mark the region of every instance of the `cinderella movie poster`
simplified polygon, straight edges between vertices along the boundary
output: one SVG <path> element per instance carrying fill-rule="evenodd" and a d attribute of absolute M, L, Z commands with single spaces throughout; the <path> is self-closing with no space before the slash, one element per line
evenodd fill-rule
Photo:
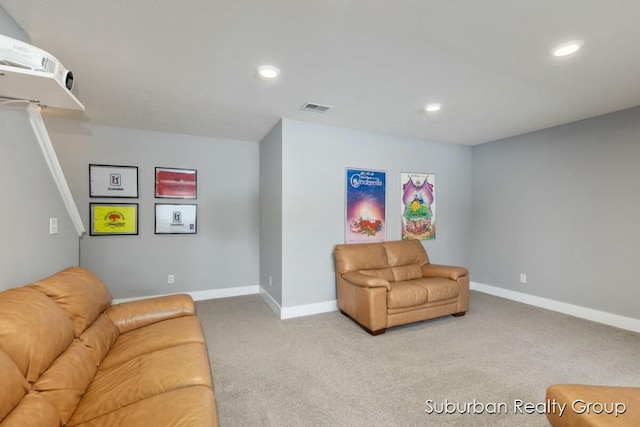
<path fill-rule="evenodd" d="M 413 173 L 401 173 L 402 221 L 402 240 L 417 239 L 422 240 L 431 239 L 435 239 L 436 235 L 435 218 L 435 174 Z"/>
<path fill-rule="evenodd" d="M 386 233 L 386 207 L 385 203 L 386 181 L 386 172 L 381 171 L 346 169 L 346 243 L 357 243 L 380 242 L 385 241 Z"/>

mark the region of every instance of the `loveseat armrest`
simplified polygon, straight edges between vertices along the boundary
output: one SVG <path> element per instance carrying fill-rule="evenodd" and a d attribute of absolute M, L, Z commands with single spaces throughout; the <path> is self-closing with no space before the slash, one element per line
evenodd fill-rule
<path fill-rule="evenodd" d="M 364 287 L 385 287 L 389 292 L 391 289 L 389 281 L 379 277 L 366 275 L 358 272 L 348 272 L 342 274 L 342 278 L 346 281 L 359 286 Z"/>
<path fill-rule="evenodd" d="M 165 320 L 190 315 L 195 315 L 195 306 L 193 300 L 190 295 L 184 294 L 176 294 L 139 300 L 113 305 L 106 312 L 107 315 L 115 325 L 121 334 L 132 330 Z"/>
<path fill-rule="evenodd" d="M 432 277 L 447 278 L 453 280 L 457 280 L 461 277 L 468 275 L 468 270 L 463 267 L 443 265 L 431 264 L 425 264 L 421 266 L 421 268 L 423 277 Z"/>

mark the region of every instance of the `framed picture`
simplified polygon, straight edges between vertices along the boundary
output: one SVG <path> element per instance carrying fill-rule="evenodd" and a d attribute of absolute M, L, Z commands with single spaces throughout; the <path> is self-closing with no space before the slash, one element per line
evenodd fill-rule
<path fill-rule="evenodd" d="M 345 233 L 345 243 L 354 243 L 382 242 L 386 240 L 386 171 L 355 169 L 346 168 Z"/>
<path fill-rule="evenodd" d="M 163 204 L 157 203 L 155 206 L 155 234 L 196 234 L 197 230 L 197 223 L 196 219 L 197 209 L 197 205 L 193 204 Z"/>
<path fill-rule="evenodd" d="M 185 169 L 167 168 L 155 167 L 155 198 L 172 198 L 197 199 L 197 171 L 192 169 Z"/>
<path fill-rule="evenodd" d="M 133 166 L 118 166 L 89 164 L 90 190 L 90 197 L 120 198 L 138 198 L 138 168 Z"/>
<path fill-rule="evenodd" d="M 401 173 L 401 189 L 402 240 L 417 239 L 421 240 L 436 239 L 436 228 L 435 217 L 436 213 L 435 192 L 435 174 L 429 173 Z"/>
<path fill-rule="evenodd" d="M 138 203 L 127 204 L 107 203 L 90 203 L 90 236 L 118 235 L 138 235 Z"/>

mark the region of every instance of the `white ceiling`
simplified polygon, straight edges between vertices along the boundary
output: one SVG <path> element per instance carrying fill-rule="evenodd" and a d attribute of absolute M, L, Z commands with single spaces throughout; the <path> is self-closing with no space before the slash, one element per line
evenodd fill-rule
<path fill-rule="evenodd" d="M 31 37 L 31 43 L 55 55 L 76 77 L 74 92 L 87 108 L 84 113 L 48 108 L 46 114 L 74 118 L 104 125 L 259 141 L 281 117 L 357 128 L 448 143 L 473 145 L 640 105 L 640 0 L 323 0 L 186 0 L 174 1 L 142 0 L 0 0 L 0 4 Z M 561 60 L 547 55 L 552 46 L 571 39 L 585 39 L 585 46 L 578 54 Z M 273 83 L 256 78 L 255 68 L 262 63 L 281 67 L 282 76 Z M 306 101 L 330 105 L 335 108 L 323 114 L 299 110 Z M 444 109 L 433 115 L 421 111 L 428 102 L 441 102 Z"/>

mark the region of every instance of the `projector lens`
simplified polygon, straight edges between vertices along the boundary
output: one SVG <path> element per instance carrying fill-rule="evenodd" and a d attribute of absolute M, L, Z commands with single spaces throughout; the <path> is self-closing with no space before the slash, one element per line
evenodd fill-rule
<path fill-rule="evenodd" d="M 68 90 L 71 90 L 73 86 L 73 75 L 71 71 L 68 71 L 66 77 L 65 85 Z"/>

